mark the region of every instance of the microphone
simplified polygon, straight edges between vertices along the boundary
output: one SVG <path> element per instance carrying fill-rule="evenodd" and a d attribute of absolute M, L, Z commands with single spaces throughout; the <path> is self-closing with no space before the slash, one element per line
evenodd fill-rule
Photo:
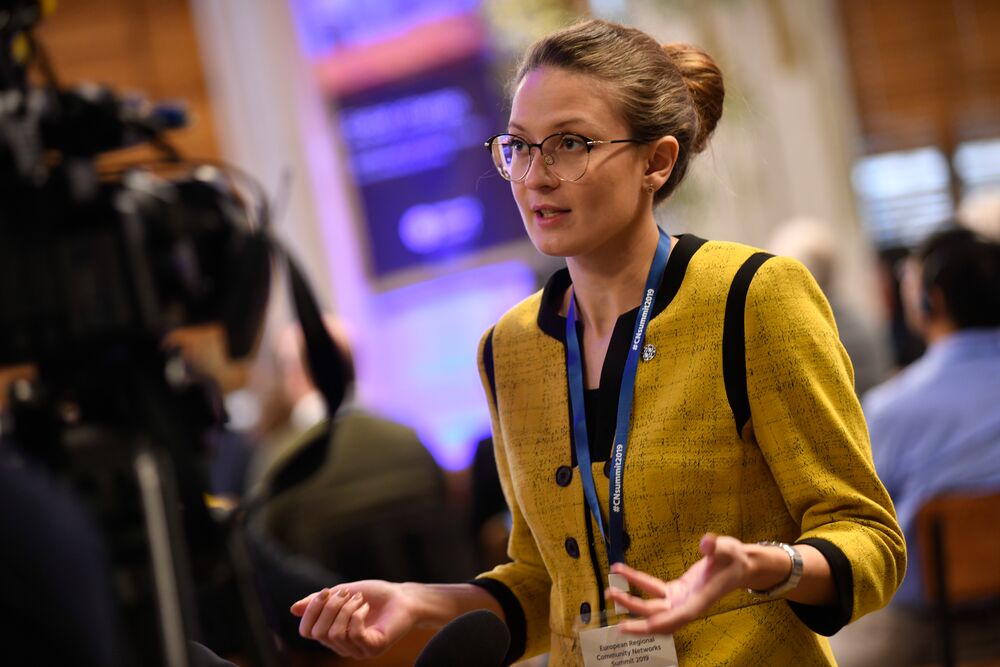
<path fill-rule="evenodd" d="M 510 634 L 505 623 L 493 613 L 485 610 L 476 610 L 462 615 L 445 625 L 442 630 L 435 634 L 418 656 L 413 667 L 466 667 L 470 665 L 485 667 L 502 667 L 510 644 Z"/>

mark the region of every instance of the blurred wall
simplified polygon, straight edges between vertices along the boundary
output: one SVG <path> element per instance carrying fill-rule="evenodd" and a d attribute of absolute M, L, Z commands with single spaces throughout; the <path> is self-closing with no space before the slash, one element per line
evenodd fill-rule
<path fill-rule="evenodd" d="M 171 134 L 172 141 L 186 154 L 211 158 L 218 157 L 214 117 L 202 72 L 201 55 L 188 0 L 71 0 L 57 3 L 55 12 L 43 19 L 36 33 L 49 53 L 62 86 L 82 82 L 96 82 L 110 85 L 123 94 L 143 93 L 150 101 L 181 100 L 188 107 L 189 127 Z"/>
<path fill-rule="evenodd" d="M 1000 7 L 1000 3 L 989 0 L 914 1 L 910 0 L 838 0 L 855 100 L 866 152 L 874 153 L 935 145 L 950 155 L 964 140 L 1000 137 Z"/>
<path fill-rule="evenodd" d="M 205 75 L 210 85 L 212 109 L 217 120 L 220 149 L 225 158 L 257 178 L 275 203 L 275 231 L 299 257 L 321 300 L 351 320 L 364 293 L 364 283 L 358 280 L 356 238 L 350 225 L 341 223 L 353 219 L 352 196 L 338 156 L 338 138 L 331 132 L 310 72 L 299 51 L 287 4 L 262 0 L 190 0 L 196 22 Z M 274 295 L 273 303 L 279 316 L 287 316 L 287 300 L 282 292 Z M 331 281 L 331 267 L 336 270 L 337 282 Z"/>
<path fill-rule="evenodd" d="M 723 116 L 709 148 L 693 162 L 688 180 L 659 212 L 668 229 L 690 231 L 709 238 L 728 239 L 763 247 L 776 227 L 789 218 L 808 217 L 827 223 L 839 240 L 841 268 L 834 286 L 840 297 L 854 303 L 872 327 L 882 312 L 874 290 L 874 257 L 869 240 L 859 222 L 849 174 L 860 142 L 835 1 L 761 0 L 689 2 L 674 0 L 629 0 L 630 21 L 663 42 L 685 41 L 700 45 L 718 61 L 726 79 L 726 100 Z"/>

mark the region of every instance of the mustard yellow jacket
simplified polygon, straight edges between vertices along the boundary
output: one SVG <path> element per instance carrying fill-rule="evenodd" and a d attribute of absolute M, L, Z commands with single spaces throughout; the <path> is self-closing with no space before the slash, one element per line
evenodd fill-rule
<path fill-rule="evenodd" d="M 831 562 L 844 611 L 808 607 L 780 600 L 761 600 L 736 590 L 674 636 L 681 665 L 835 665 L 827 641 L 809 627 L 830 634 L 844 623 L 886 604 L 902 579 L 905 566 L 904 541 L 889 497 L 874 472 L 865 422 L 853 389 L 853 370 L 839 340 L 829 305 L 808 272 L 794 260 L 773 257 L 762 266 L 750 285 L 745 308 L 746 380 L 752 416 L 740 439 L 723 382 L 721 345 L 726 296 L 736 270 L 755 250 L 733 243 L 703 242 L 688 235 L 674 247 L 666 273 L 678 284 L 669 304 L 649 321 L 646 341 L 657 349 L 654 359 L 639 364 L 624 477 L 626 560 L 630 565 L 666 580 L 678 577 L 699 559 L 698 540 L 708 531 L 749 541 L 774 540 L 815 544 Z M 479 367 L 490 403 L 498 472 L 514 519 L 508 548 L 512 561 L 480 576 L 479 582 L 501 600 L 514 636 L 513 659 L 551 651 L 550 665 L 575 665 L 581 610 L 590 627 L 597 627 L 608 566 L 604 542 L 590 523 L 577 469 L 571 467 L 571 425 L 563 341 L 539 328 L 540 309 L 544 307 L 541 291 L 509 310 L 482 339 Z M 608 488 L 603 462 L 594 462 L 593 471 L 601 505 L 606 513 Z"/>

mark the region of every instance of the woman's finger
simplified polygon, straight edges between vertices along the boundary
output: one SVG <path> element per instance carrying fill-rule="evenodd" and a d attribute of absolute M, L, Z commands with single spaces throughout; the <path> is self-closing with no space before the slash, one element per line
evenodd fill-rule
<path fill-rule="evenodd" d="M 364 599 L 361 593 L 356 593 L 352 596 L 345 599 L 334 621 L 327 629 L 325 634 L 327 641 L 337 645 L 342 645 L 348 650 L 353 651 L 354 647 L 349 645 L 348 634 L 348 628 L 353 615 L 364 603 Z"/>
<path fill-rule="evenodd" d="M 699 542 L 699 551 L 705 556 L 711 556 L 715 553 L 718 542 L 718 535 L 713 533 L 705 533 Z"/>
<path fill-rule="evenodd" d="M 689 614 L 685 613 L 681 610 L 671 609 L 643 619 L 632 619 L 622 622 L 618 627 L 623 634 L 671 634 L 688 622 L 690 618 Z"/>
<path fill-rule="evenodd" d="M 615 602 L 619 603 L 629 611 L 642 616 L 647 617 L 668 608 L 669 602 L 661 598 L 650 600 L 645 600 L 613 588 L 608 588 L 605 592 L 605 597 Z"/>
<path fill-rule="evenodd" d="M 314 624 L 311 633 L 310 638 L 317 640 L 327 639 L 329 630 L 338 617 L 343 606 L 349 594 L 350 594 L 347 588 L 335 591 L 331 591 L 321 613 Z"/>
<path fill-rule="evenodd" d="M 320 592 L 316 592 L 309 595 L 304 598 L 293 603 L 290 608 L 290 612 L 297 617 L 302 617 L 308 605 Z"/>
<path fill-rule="evenodd" d="M 312 638 L 312 628 L 322 612 L 329 594 L 329 589 L 324 589 L 313 595 L 311 600 L 307 604 L 300 619 L 299 631 L 300 635 L 306 638 Z"/>
<path fill-rule="evenodd" d="M 348 635 L 351 624 L 356 622 L 355 617 L 359 601 L 362 606 L 366 603 L 360 593 L 349 598 L 344 603 L 335 622 L 329 629 L 326 636 L 321 642 L 342 656 L 358 659 L 365 658 L 363 647 L 359 647 L 351 641 Z"/>
<path fill-rule="evenodd" d="M 620 623 L 616 626 L 619 631 L 624 634 L 653 634 L 653 630 L 651 629 L 650 620 L 647 618 L 642 618 L 640 619 L 631 619 Z"/>
<path fill-rule="evenodd" d="M 661 580 L 644 572 L 638 571 L 622 563 L 616 563 L 611 566 L 611 572 L 624 576 L 629 583 L 649 594 L 658 597 L 664 597 L 666 590 L 666 584 Z"/>

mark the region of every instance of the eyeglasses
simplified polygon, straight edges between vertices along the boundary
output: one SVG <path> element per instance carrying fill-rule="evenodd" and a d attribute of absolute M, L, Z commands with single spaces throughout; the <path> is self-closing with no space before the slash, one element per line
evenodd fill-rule
<path fill-rule="evenodd" d="M 590 154 L 595 145 L 621 143 L 645 143 L 634 139 L 604 140 L 595 140 L 578 134 L 561 132 L 547 136 L 539 143 L 533 144 L 518 135 L 508 134 L 499 134 L 489 138 L 484 145 L 490 152 L 496 168 L 502 177 L 509 181 L 520 182 L 526 178 L 531 165 L 534 153 L 531 149 L 536 148 L 540 151 L 546 168 L 561 181 L 577 181 L 586 173 Z"/>

